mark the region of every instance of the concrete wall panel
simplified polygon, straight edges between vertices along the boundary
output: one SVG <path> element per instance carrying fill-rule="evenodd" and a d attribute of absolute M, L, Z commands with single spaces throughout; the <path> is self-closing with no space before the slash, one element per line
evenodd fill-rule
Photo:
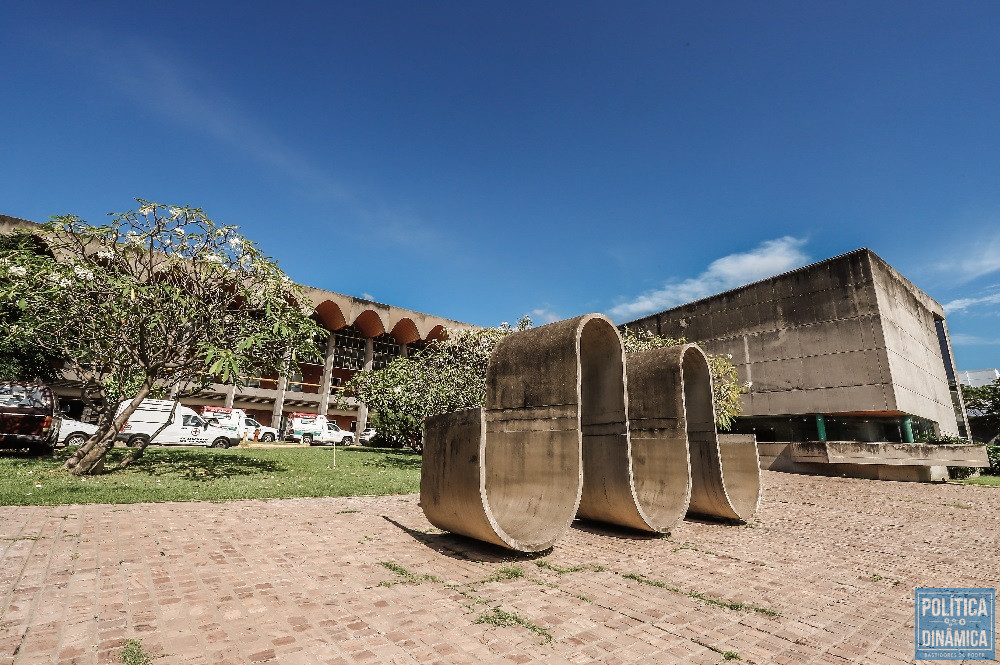
<path fill-rule="evenodd" d="M 831 413 L 874 410 L 901 411 L 939 422 L 945 432 L 957 429 L 947 382 L 934 320 L 944 315 L 939 305 L 868 250 L 858 250 L 849 254 L 655 315 L 663 335 L 685 335 L 689 340 L 703 342 L 706 349 L 714 353 L 733 353 L 741 378 L 753 381 L 752 393 L 745 398 L 745 415 L 782 415 L 800 413 Z"/>

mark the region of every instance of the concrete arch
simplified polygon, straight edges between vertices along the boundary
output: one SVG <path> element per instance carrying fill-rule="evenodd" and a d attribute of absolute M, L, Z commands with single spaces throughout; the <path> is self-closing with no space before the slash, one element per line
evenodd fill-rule
<path fill-rule="evenodd" d="M 686 345 L 681 358 L 687 435 L 690 452 L 691 480 L 691 497 L 687 512 L 692 514 L 741 521 L 749 521 L 758 510 L 761 494 L 759 456 L 756 445 L 720 441 L 716 430 L 711 383 L 711 374 L 705 354 L 696 345 Z"/>
<path fill-rule="evenodd" d="M 694 344 L 636 353 L 626 361 L 619 332 L 605 316 L 592 314 L 509 335 L 497 345 L 488 363 L 485 407 L 428 418 L 425 423 L 420 502 L 429 521 L 437 527 L 524 552 L 546 550 L 566 531 L 574 515 L 647 531 L 665 532 L 687 513 L 746 522 L 755 514 L 761 497 L 757 447 L 737 442 L 720 443 L 715 426 L 711 374 L 706 354 Z"/>
<path fill-rule="evenodd" d="M 331 300 L 325 300 L 315 307 L 316 314 L 321 324 L 329 331 L 334 331 L 344 327 L 348 324 L 342 309 L 339 305 Z"/>
<path fill-rule="evenodd" d="M 379 313 L 372 309 L 365 309 L 351 322 L 365 337 L 374 338 L 386 333 L 386 328 L 385 323 Z"/>
<path fill-rule="evenodd" d="M 435 325 L 422 339 L 429 341 L 435 340 L 440 341 L 447 338 L 447 329 L 442 325 Z"/>
<path fill-rule="evenodd" d="M 414 312 L 392 308 L 388 313 L 386 329 L 396 336 L 396 331 L 404 334 L 397 338 L 402 343 L 411 343 L 417 340 L 424 339 L 431 326 L 429 325 L 427 316 Z M 416 337 L 413 339 L 407 339 L 402 342 L 402 338 L 410 338 L 415 331 Z M 412 330 L 407 329 L 412 325 Z"/>
<path fill-rule="evenodd" d="M 629 355 L 626 364 L 628 412 L 628 436 L 591 446 L 585 437 L 583 450 L 584 468 L 584 485 L 578 517 L 602 521 L 645 531 L 666 532 L 685 515 L 690 497 L 691 480 L 684 404 L 683 379 L 680 360 L 683 350 L 674 347 Z"/>
<path fill-rule="evenodd" d="M 569 527 L 578 509 L 583 479 L 581 448 L 585 437 L 594 445 L 627 436 L 623 357 L 620 339 L 611 321 L 601 315 L 588 315 L 509 335 L 495 348 L 487 372 L 486 406 L 426 419 L 420 502 L 429 521 L 440 528 L 524 552 L 540 551 L 551 547 Z"/>
<path fill-rule="evenodd" d="M 407 316 L 398 320 L 391 329 L 390 333 L 396 341 L 401 344 L 409 344 L 421 339 L 420 333 L 414 321 Z"/>

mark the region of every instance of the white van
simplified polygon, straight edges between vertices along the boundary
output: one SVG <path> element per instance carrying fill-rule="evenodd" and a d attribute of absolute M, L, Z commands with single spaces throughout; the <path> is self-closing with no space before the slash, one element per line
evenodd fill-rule
<path fill-rule="evenodd" d="M 144 440 L 148 441 L 165 422 L 170 422 L 152 441 L 157 444 L 168 445 L 208 446 L 219 448 L 227 448 L 238 443 L 239 439 L 228 430 L 210 426 L 194 410 L 169 400 L 144 399 L 123 426 L 116 438 L 133 447 Z M 126 401 L 120 404 L 117 413 L 121 413 L 130 402 Z"/>
<path fill-rule="evenodd" d="M 234 432 L 237 439 L 243 440 L 244 434 L 249 441 L 255 440 L 266 443 L 275 442 L 278 438 L 278 430 L 263 425 L 250 416 L 243 409 L 212 406 L 204 406 L 201 410 L 201 417 L 207 421 L 217 421 L 220 427 Z"/>
<path fill-rule="evenodd" d="M 352 445 L 355 439 L 352 432 L 343 430 L 334 422 L 321 415 L 305 413 L 294 413 L 289 416 L 285 439 L 297 442 L 299 441 L 312 445 L 331 443 L 335 445 Z"/>

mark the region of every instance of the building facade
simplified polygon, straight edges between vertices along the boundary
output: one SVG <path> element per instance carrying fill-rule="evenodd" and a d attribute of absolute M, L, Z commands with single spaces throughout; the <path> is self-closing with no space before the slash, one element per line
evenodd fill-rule
<path fill-rule="evenodd" d="M 215 384 L 212 388 L 182 402 L 197 409 L 206 404 L 244 409 L 260 422 L 281 428 L 289 414 L 296 412 L 324 414 L 344 429 L 362 431 L 367 423 L 367 408 L 350 397 L 340 399 L 343 387 L 356 372 L 380 369 L 396 358 L 407 355 L 430 341 L 444 338 L 448 329 L 475 329 L 473 325 L 311 287 L 303 287 L 314 306 L 314 317 L 327 333 L 324 362 L 299 363 L 298 371 L 287 376 L 251 377 L 248 386 L 238 389 L 232 385 Z"/>
<path fill-rule="evenodd" d="M 911 442 L 927 433 L 968 436 L 968 425 L 957 384 L 957 376 L 943 308 L 873 252 L 859 250 L 627 323 L 628 327 L 699 342 L 711 353 L 730 354 L 742 381 L 752 384 L 744 400 L 745 412 L 732 431 L 756 434 L 759 441 L 868 441 Z"/>
<path fill-rule="evenodd" d="M 340 399 L 343 387 L 356 372 L 382 368 L 397 357 L 404 356 L 433 340 L 442 339 L 448 329 L 473 329 L 477 326 L 312 287 L 303 287 L 314 308 L 313 317 L 326 332 L 324 361 L 315 363 L 300 363 L 296 371 L 287 376 L 250 377 L 246 386 L 238 389 L 234 385 L 216 384 L 194 397 L 184 398 L 180 402 L 197 410 L 208 405 L 243 409 L 259 422 L 280 429 L 289 414 L 297 412 L 324 414 L 344 429 L 362 431 L 367 424 L 368 410 L 351 397 Z M 54 383 L 53 389 L 69 408 L 69 416 L 88 419 L 75 381 L 68 379 Z M 9 233 L 16 228 L 31 228 L 34 222 L 0 215 L 0 233 Z"/>

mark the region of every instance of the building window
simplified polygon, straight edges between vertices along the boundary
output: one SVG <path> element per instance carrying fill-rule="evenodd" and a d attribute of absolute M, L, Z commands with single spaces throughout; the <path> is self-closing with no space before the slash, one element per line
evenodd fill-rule
<path fill-rule="evenodd" d="M 391 335 L 387 333 L 373 339 L 373 369 L 377 370 L 383 368 L 393 360 L 401 355 L 401 347 Z"/>
<path fill-rule="evenodd" d="M 348 326 L 335 331 L 336 341 L 333 364 L 335 368 L 357 371 L 363 369 L 365 350 L 365 338 L 355 326 Z"/>

